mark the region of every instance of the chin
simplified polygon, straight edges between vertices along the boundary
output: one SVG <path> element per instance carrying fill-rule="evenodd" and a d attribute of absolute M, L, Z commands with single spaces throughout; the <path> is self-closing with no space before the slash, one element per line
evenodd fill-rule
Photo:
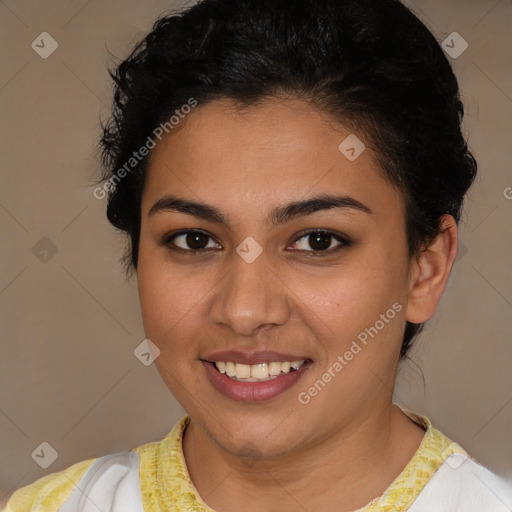
<path fill-rule="evenodd" d="M 207 418 L 202 417 L 207 423 L 206 433 L 214 440 L 216 444 L 235 457 L 258 459 L 270 459 L 277 458 L 290 452 L 296 447 L 298 441 L 295 437 L 299 431 L 284 420 L 286 415 L 278 417 L 274 414 L 271 422 L 266 416 L 258 416 L 254 414 L 245 414 L 241 417 L 232 416 L 234 421 L 230 421 L 230 414 L 224 415 L 225 421 L 214 424 Z"/>

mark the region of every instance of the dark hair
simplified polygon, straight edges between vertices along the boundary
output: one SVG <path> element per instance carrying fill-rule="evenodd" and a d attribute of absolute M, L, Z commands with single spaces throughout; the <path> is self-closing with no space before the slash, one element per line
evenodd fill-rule
<path fill-rule="evenodd" d="M 180 13 L 164 16 L 156 21 L 152 30 L 110 74 L 116 85 L 112 116 L 102 127 L 100 146 L 103 169 L 102 181 L 117 185 L 108 189 L 107 217 L 114 226 L 129 235 L 126 252 L 122 259 L 126 271 L 137 267 L 142 195 L 148 157 L 143 158 L 120 180 L 116 174 L 162 123 L 192 98 L 200 105 L 221 98 L 231 99 L 242 108 L 271 97 L 286 96 L 301 98 L 329 113 L 333 119 L 364 134 L 387 179 L 403 193 L 406 210 L 406 230 L 410 257 L 418 255 L 441 231 L 440 216 L 450 214 L 459 223 L 464 196 L 475 178 L 477 165 L 461 133 L 461 124 L 464 112 L 455 75 L 438 42 L 421 21 L 398 0 L 204 0 Z M 405 357 L 413 339 L 422 329 L 423 324 L 406 323 L 400 357 Z"/>

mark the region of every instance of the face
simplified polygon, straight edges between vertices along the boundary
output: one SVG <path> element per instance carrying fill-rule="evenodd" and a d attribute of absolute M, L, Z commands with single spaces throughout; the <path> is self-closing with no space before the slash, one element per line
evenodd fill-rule
<path fill-rule="evenodd" d="M 137 277 L 145 334 L 161 351 L 155 362 L 164 381 L 192 419 L 217 444 L 232 454 L 276 457 L 316 445 L 342 429 L 349 431 L 391 401 L 410 284 L 403 197 L 383 176 L 368 147 L 352 161 L 338 147 L 352 132 L 299 100 L 271 100 L 238 112 L 227 99 L 194 108 L 179 128 L 161 141 L 151 153 L 142 202 L 142 216 Z M 363 134 L 354 133 L 364 143 Z"/>

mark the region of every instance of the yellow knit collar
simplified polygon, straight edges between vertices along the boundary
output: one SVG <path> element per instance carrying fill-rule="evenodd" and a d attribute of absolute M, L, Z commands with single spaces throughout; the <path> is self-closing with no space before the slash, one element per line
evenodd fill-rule
<path fill-rule="evenodd" d="M 201 498 L 190 478 L 186 465 L 182 448 L 183 433 L 190 420 L 189 416 L 185 416 L 174 425 L 167 436 L 162 440 L 146 444 L 135 449 L 140 455 L 140 482 L 145 512 L 180 512 L 186 510 L 193 512 L 215 512 Z M 414 421 L 423 425 L 426 431 L 421 444 L 407 465 L 382 495 L 355 512 L 406 512 L 430 479 L 448 456 L 454 453 L 468 454 L 462 447 L 434 428 L 427 417 L 402 409 Z"/>

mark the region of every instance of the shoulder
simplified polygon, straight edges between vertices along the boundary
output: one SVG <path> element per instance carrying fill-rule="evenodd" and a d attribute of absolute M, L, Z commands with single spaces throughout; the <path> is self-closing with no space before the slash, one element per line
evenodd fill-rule
<path fill-rule="evenodd" d="M 383 504 L 388 505 L 390 510 L 398 510 L 402 512 L 479 512 L 512 512 L 512 480 L 508 480 L 494 473 L 472 457 L 460 444 L 454 441 L 435 428 L 427 417 L 402 409 L 412 420 L 423 426 L 426 432 L 418 449 L 404 470 L 387 491 L 384 496 Z"/>
<path fill-rule="evenodd" d="M 129 451 L 123 451 L 80 462 L 60 472 L 48 475 L 27 486 L 15 491 L 8 501 L 6 507 L 2 512 L 95 512 L 99 510 L 143 512 L 143 499 L 152 503 L 156 499 L 153 490 L 158 485 L 163 471 L 167 476 L 175 473 L 181 475 L 186 473 L 181 447 L 181 436 L 190 418 L 186 416 L 177 422 L 169 434 L 165 438 L 142 445 Z"/>
<path fill-rule="evenodd" d="M 453 453 L 444 461 L 431 478 L 411 507 L 409 512 L 429 512 L 434 509 L 439 510 L 470 512 L 510 512 L 512 508 L 512 481 L 504 478 L 494 473 L 467 454 L 463 453 Z"/>
<path fill-rule="evenodd" d="M 26 512 L 34 510 L 46 510 L 49 512 L 59 509 L 60 505 L 65 501 L 72 492 L 75 486 L 75 482 L 79 481 L 87 471 L 94 463 L 97 459 L 89 459 L 77 463 L 59 472 L 49 474 L 41 478 L 30 484 L 15 491 L 8 501 L 4 512 Z"/>
<path fill-rule="evenodd" d="M 32 484 L 16 491 L 9 500 L 5 512 L 97 512 L 99 506 L 101 510 L 109 510 L 122 509 L 125 505 L 130 504 L 130 510 L 143 512 L 139 481 L 139 454 L 133 451 L 110 454 L 99 458 L 80 462 L 59 473 L 54 473 L 38 480 Z"/>

